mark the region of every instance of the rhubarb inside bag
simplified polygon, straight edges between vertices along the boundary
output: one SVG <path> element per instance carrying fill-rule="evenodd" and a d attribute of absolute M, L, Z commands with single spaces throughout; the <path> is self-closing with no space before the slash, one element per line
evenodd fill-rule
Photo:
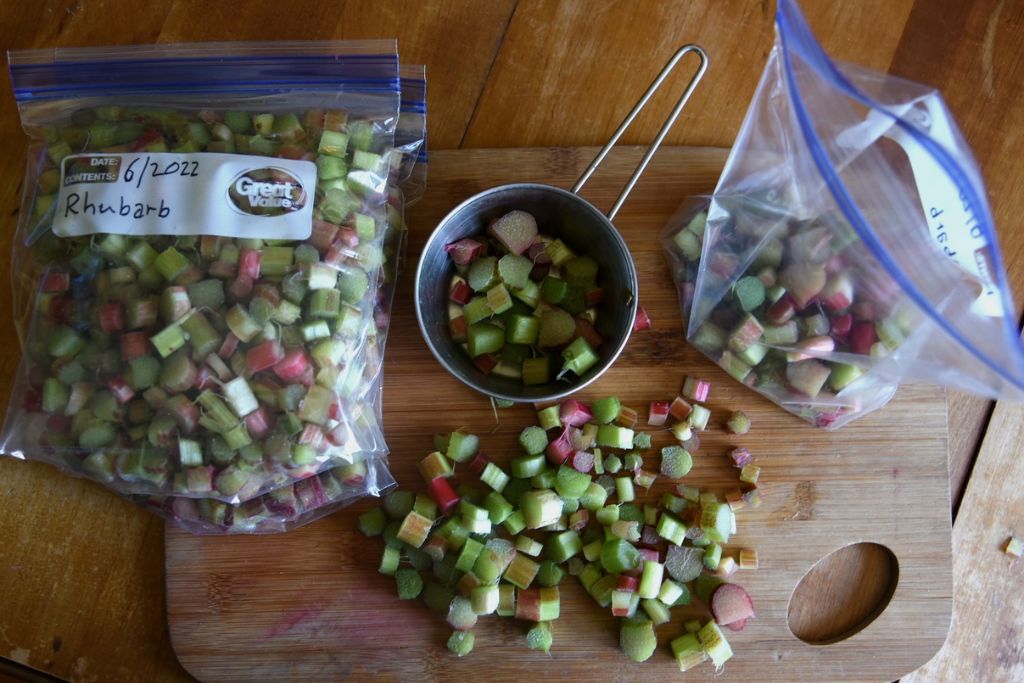
<path fill-rule="evenodd" d="M 938 92 L 926 86 L 830 60 L 815 40 L 794 1 L 779 0 L 774 48 L 713 196 L 686 203 L 664 231 L 663 241 L 680 295 L 688 339 L 733 376 L 790 411 L 821 427 L 836 428 L 887 403 L 901 382 L 923 382 L 953 387 L 997 399 L 1024 397 L 1024 353 L 1019 342 L 1015 314 L 981 177 L 969 150 Z"/>
<path fill-rule="evenodd" d="M 386 446 L 382 441 L 378 448 L 359 454 L 351 462 L 286 485 L 244 502 L 232 504 L 210 499 L 197 499 L 178 496 L 128 496 L 135 503 L 197 535 L 270 534 L 290 531 L 322 518 L 367 496 L 381 496 L 397 484 L 387 467 Z M 383 263 L 380 269 L 374 300 L 373 324 L 368 327 L 364 352 L 354 376 L 362 376 L 364 381 L 356 383 L 352 398 L 363 406 L 365 419 L 373 421 L 376 434 L 382 422 L 383 359 L 397 279 L 402 267 L 407 233 L 403 210 L 422 196 L 427 173 L 425 92 L 425 74 L 423 66 L 402 66 L 402 107 L 395 137 L 395 148 L 402 158 L 395 166 L 389 184 L 388 219 L 383 241 Z"/>
<path fill-rule="evenodd" d="M 12 53 L 12 78 L 22 120 L 31 142 L 13 262 L 15 306 L 25 351 L 0 439 L 0 451 L 13 457 L 46 461 L 124 493 L 214 498 L 234 504 L 373 453 L 387 453 L 371 404 L 362 397 L 376 383 L 365 375 L 367 332 L 371 329 L 389 211 L 387 188 L 401 158 L 394 145 L 401 96 L 397 51 L 394 41 L 146 46 Z M 140 216 L 117 209 L 116 192 L 140 207 Z"/>

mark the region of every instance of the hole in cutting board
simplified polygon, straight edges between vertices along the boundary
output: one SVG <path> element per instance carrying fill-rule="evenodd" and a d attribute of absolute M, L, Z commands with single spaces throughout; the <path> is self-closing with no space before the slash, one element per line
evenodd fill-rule
<path fill-rule="evenodd" d="M 841 641 L 862 630 L 883 612 L 891 599 L 898 582 L 899 566 L 895 556 L 887 547 L 874 543 L 857 543 L 835 550 L 817 562 L 800 581 L 789 600 L 788 623 L 793 634 L 802 641 L 814 645 L 826 645 Z"/>

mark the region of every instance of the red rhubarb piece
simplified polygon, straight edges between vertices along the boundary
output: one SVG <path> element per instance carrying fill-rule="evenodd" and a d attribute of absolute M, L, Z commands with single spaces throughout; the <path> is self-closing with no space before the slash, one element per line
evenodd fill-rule
<path fill-rule="evenodd" d="M 458 504 L 460 499 L 448 481 L 443 477 L 437 477 L 430 482 L 428 486 L 429 492 L 431 496 L 437 504 L 441 515 L 447 514 Z"/>
<path fill-rule="evenodd" d="M 723 583 L 715 589 L 711 596 L 710 607 L 716 623 L 726 625 L 751 618 L 755 616 L 754 606 L 748 593 L 740 585 L 729 583 Z"/>
<path fill-rule="evenodd" d="M 445 246 L 445 251 L 456 265 L 467 265 L 480 256 L 483 248 L 483 244 L 477 240 L 470 238 L 464 238 Z"/>
<path fill-rule="evenodd" d="M 565 425 L 578 427 L 584 425 L 592 418 L 593 414 L 589 406 L 575 399 L 568 399 L 561 404 L 560 411 L 560 420 Z"/>
<path fill-rule="evenodd" d="M 634 322 L 633 331 L 640 331 L 649 330 L 652 324 L 649 316 L 644 307 L 638 305 L 636 316 Z"/>
<path fill-rule="evenodd" d="M 305 352 L 302 348 L 295 348 L 286 352 L 283 358 L 272 367 L 274 372 L 283 382 L 290 383 L 298 381 L 310 366 Z"/>
<path fill-rule="evenodd" d="M 458 304 L 463 305 L 467 304 L 473 296 L 474 292 L 465 280 L 459 280 L 450 292 L 450 300 Z"/>

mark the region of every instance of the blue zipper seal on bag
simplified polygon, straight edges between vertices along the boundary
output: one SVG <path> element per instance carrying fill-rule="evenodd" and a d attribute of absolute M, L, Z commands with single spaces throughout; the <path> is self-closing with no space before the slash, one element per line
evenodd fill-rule
<path fill-rule="evenodd" d="M 9 68 L 16 101 L 20 104 L 41 101 L 127 94 L 213 93 L 236 94 L 266 94 L 299 90 L 313 91 L 326 89 L 370 93 L 396 93 L 400 91 L 397 52 L 367 53 L 346 53 L 344 43 L 318 43 L 296 44 L 296 53 L 284 52 L 288 45 L 275 52 L 245 43 L 234 45 L 219 43 L 169 46 L 156 57 L 146 57 L 159 46 L 40 51 L 13 51 L 9 53 Z"/>
<path fill-rule="evenodd" d="M 1002 258 L 986 204 L 980 200 L 973 186 L 958 163 L 939 145 L 901 117 L 894 115 L 877 102 L 854 86 L 826 55 L 815 39 L 794 0 L 779 0 L 776 21 L 782 43 L 783 64 L 793 95 L 790 99 L 809 150 L 834 199 L 866 246 L 907 294 L 936 324 L 976 358 L 1005 380 L 1024 391 L 1024 355 L 1015 325 L 1010 323 L 1014 309 L 1009 298 Z M 1012 353 L 1016 356 L 1018 376 L 1010 375 L 946 321 L 907 277 L 878 238 L 839 178 L 822 145 L 803 102 L 793 69 L 788 47 L 791 41 L 794 50 L 845 95 L 863 105 L 888 116 L 931 154 L 960 190 L 974 215 L 980 217 L 979 225 L 992 253 L 994 274 L 1006 315 L 1002 316 L 1003 328 Z"/>

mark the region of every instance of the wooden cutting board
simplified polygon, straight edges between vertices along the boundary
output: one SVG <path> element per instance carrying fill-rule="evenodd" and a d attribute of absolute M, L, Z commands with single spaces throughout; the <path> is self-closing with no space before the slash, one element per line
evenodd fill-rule
<path fill-rule="evenodd" d="M 747 445 L 763 467 L 764 506 L 739 512 L 739 533 L 728 548 L 753 547 L 760 553 L 760 569 L 736 575 L 756 602 L 757 616 L 742 633 L 727 633 L 736 654 L 718 677 L 709 664 L 687 673 L 688 680 L 783 681 L 893 680 L 925 663 L 943 644 L 950 620 L 952 590 L 946 411 L 943 392 L 930 388 L 903 388 L 890 406 L 833 434 L 815 430 L 739 385 L 684 342 L 675 294 L 658 241 L 659 231 L 685 196 L 711 191 L 726 157 L 726 150 L 702 148 L 662 149 L 616 221 L 632 250 L 640 275 L 640 300 L 654 318 L 653 330 L 635 334 L 620 361 L 584 396 L 616 395 L 645 414 L 647 402 L 674 397 L 685 374 L 699 374 L 713 381 L 710 404 L 717 425 L 739 406 L 753 418 L 754 430 L 743 438 L 725 435 L 718 426 L 707 433 L 689 481 L 701 487 L 735 487 L 736 475 L 723 455 L 731 444 Z M 562 583 L 562 617 L 555 623 L 555 644 L 550 657 L 525 649 L 526 624 L 496 617 L 481 619 L 472 656 L 457 660 L 443 648 L 450 628 L 421 604 L 397 601 L 393 581 L 376 573 L 382 542 L 362 538 L 355 529 L 355 515 L 370 505 L 367 501 L 290 534 L 265 537 L 194 537 L 168 524 L 166 535 L 167 610 L 173 646 L 185 668 L 204 681 L 364 680 L 374 674 L 385 680 L 519 680 L 524 676 L 553 680 L 677 680 L 679 674 L 665 644 L 646 664 L 633 664 L 619 652 L 616 620 L 593 602 L 571 576 Z M 410 293 L 417 252 L 438 220 L 462 199 L 496 184 L 531 180 L 569 187 L 596 150 L 588 149 L 465 150 L 432 153 L 427 196 L 410 211 L 410 253 L 396 302 L 385 368 L 385 426 L 393 470 L 403 486 L 423 490 L 414 463 L 430 450 L 431 433 L 463 427 L 482 435 L 483 448 L 499 462 L 515 452 L 515 434 L 534 419 L 528 406 L 500 410 L 498 426 L 489 403 L 446 374 L 429 353 L 416 326 Z M 869 626 L 832 645 L 809 645 L 794 637 L 787 624 L 790 597 L 803 576 L 828 553 L 860 541 L 889 547 L 899 561 L 898 582 L 889 605 Z M 637 148 L 617 151 L 583 194 L 598 206 L 608 207 L 641 154 Z M 699 604 L 673 611 L 679 618 L 657 630 L 662 644 L 679 634 L 683 617 L 707 614 Z M 659 480 L 650 494 L 657 497 L 671 485 Z"/>

